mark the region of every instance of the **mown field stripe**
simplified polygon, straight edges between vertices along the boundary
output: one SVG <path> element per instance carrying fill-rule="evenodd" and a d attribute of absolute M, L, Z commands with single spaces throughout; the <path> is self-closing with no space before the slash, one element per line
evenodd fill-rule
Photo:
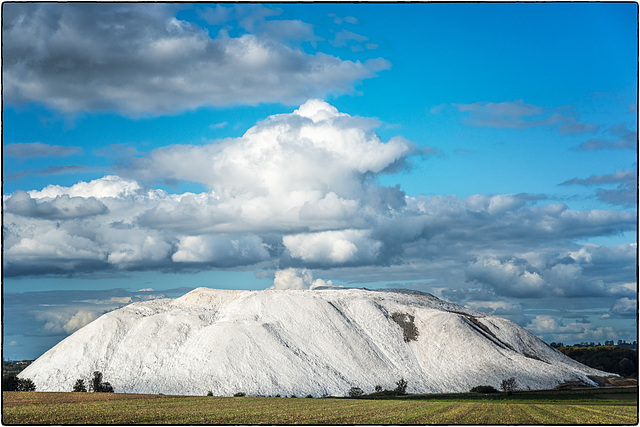
<path fill-rule="evenodd" d="M 424 401 L 422 402 L 413 402 L 416 404 L 408 408 L 406 405 L 389 406 L 387 413 L 383 415 L 379 414 L 371 420 L 373 424 L 431 424 L 436 416 L 446 410 L 451 406 L 451 402 Z M 400 404 L 409 402 L 397 402 Z"/>
<path fill-rule="evenodd" d="M 637 411 L 637 407 L 623 406 L 617 405 L 597 406 L 597 407 L 585 405 L 567 405 L 566 409 L 575 409 L 577 414 L 585 418 L 586 418 L 588 414 L 590 419 L 604 419 L 606 424 L 634 424 L 638 422 Z"/>

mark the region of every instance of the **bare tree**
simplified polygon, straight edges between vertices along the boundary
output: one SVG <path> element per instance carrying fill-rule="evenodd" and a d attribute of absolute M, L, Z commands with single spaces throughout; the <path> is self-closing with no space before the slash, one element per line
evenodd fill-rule
<path fill-rule="evenodd" d="M 90 387 L 91 391 L 96 392 L 104 392 L 113 393 L 114 390 L 110 383 L 106 382 L 102 382 L 103 374 L 99 371 L 94 371 L 93 377 L 90 381 Z"/>
<path fill-rule="evenodd" d="M 515 378 L 513 377 L 509 377 L 511 378 L 506 379 L 501 382 L 501 386 L 502 390 L 509 393 L 509 394 L 513 391 L 517 389 L 517 383 Z"/>
<path fill-rule="evenodd" d="M 90 381 L 90 390 L 93 392 L 100 392 L 100 386 L 102 382 L 103 374 L 99 371 L 94 371 L 93 376 Z"/>
<path fill-rule="evenodd" d="M 405 394 L 406 392 L 407 385 L 408 385 L 406 380 L 403 379 L 405 378 L 401 378 L 396 384 L 397 386 L 395 390 L 397 393 L 401 394 Z"/>

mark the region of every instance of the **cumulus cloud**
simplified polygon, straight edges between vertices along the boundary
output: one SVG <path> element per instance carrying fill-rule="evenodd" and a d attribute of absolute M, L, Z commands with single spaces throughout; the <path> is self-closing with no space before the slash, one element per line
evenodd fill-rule
<path fill-rule="evenodd" d="M 575 250 L 567 249 L 554 250 L 549 248 L 500 257 L 486 256 L 471 261 L 465 271 L 467 281 L 484 285 L 499 296 L 535 298 L 560 297 L 596 297 L 609 298 L 635 295 L 635 285 L 625 282 L 625 278 L 631 278 L 634 274 L 633 269 L 636 252 L 636 244 L 625 244 L 610 246 L 583 244 Z"/>
<path fill-rule="evenodd" d="M 610 311 L 611 315 L 614 317 L 621 317 L 632 318 L 636 317 L 637 313 L 637 298 L 632 299 L 627 297 L 623 297 L 615 302 Z"/>
<path fill-rule="evenodd" d="M 310 270 L 306 269 L 287 268 L 287 269 L 278 270 L 275 272 L 274 285 L 269 289 L 275 289 L 279 290 L 288 289 L 296 289 L 298 290 L 311 289 L 324 286 L 333 286 L 333 282 L 330 280 L 326 281 L 320 278 L 313 280 L 313 275 Z"/>
<path fill-rule="evenodd" d="M 74 3 L 56 4 L 14 3 L 5 5 L 3 12 L 3 95 L 6 104 L 38 102 L 50 108 L 67 113 L 86 111 L 113 111 L 132 116 L 165 114 L 208 106 L 239 104 L 253 105 L 266 102 L 296 103 L 310 97 L 324 96 L 329 93 L 350 93 L 357 82 L 373 76 L 390 66 L 386 60 L 348 61 L 320 52 L 312 54 L 269 37 L 286 28 L 286 34 L 313 40 L 311 27 L 299 21 L 264 22 L 264 12 L 271 9 L 257 5 L 236 6 L 235 10 L 244 9 L 249 11 L 240 21 L 242 27 L 248 32 L 232 38 L 224 29 L 215 37 L 196 25 L 176 18 L 176 6 L 168 4 L 92 4 Z M 223 7 L 208 15 L 226 19 Z M 266 26 L 260 33 L 254 34 L 255 21 Z"/>
<path fill-rule="evenodd" d="M 70 334 L 93 321 L 102 313 L 94 311 L 82 310 L 73 313 L 68 310 L 64 311 L 53 311 L 51 310 L 42 312 L 37 316 L 39 320 L 44 322 L 44 328 L 43 333 L 47 335 L 50 334 L 54 335 L 65 334 Z"/>
<path fill-rule="evenodd" d="M 192 203 L 207 211 L 206 215 L 243 219 L 243 227 L 260 228 L 267 224 L 269 229 L 294 229 L 302 225 L 312 228 L 343 227 L 358 221 L 357 217 L 363 214 L 363 204 L 375 212 L 385 212 L 404 205 L 404 193 L 398 189 L 381 187 L 371 178 L 403 163 L 415 150 L 413 144 L 401 138 L 393 138 L 386 142 L 381 141 L 372 128 L 377 122 L 340 113 L 336 108 L 320 100 L 314 99 L 308 101 L 292 113 L 275 115 L 251 128 L 242 137 L 200 146 L 175 145 L 155 150 L 146 158 L 140 159 L 121 172 L 150 182 L 167 179 L 185 180 L 201 183 L 212 189 L 210 197 L 198 197 L 181 200 L 178 213 L 160 206 L 156 212 L 151 212 L 142 220 L 152 222 L 171 217 L 178 223 L 184 222 L 175 217 L 182 216 Z"/>
<path fill-rule="evenodd" d="M 171 257 L 174 262 L 195 263 L 209 263 L 216 266 L 223 267 L 232 267 L 242 265 L 251 265 L 269 259 L 268 245 L 255 235 L 230 235 L 221 234 L 217 235 L 193 236 L 186 236 L 180 239 L 177 250 Z"/>
<path fill-rule="evenodd" d="M 385 143 L 371 129 L 377 122 L 340 113 L 336 108 L 317 98 L 306 102 L 291 114 L 282 114 L 273 116 L 251 128 L 239 139 L 231 139 L 203 146 L 176 145 L 154 150 L 149 158 L 135 164 L 136 173 L 145 173 L 157 177 L 163 176 L 203 183 L 228 197 L 246 192 L 275 194 L 279 196 L 310 188 L 328 186 L 335 189 L 345 188 L 338 194 L 360 189 L 363 185 L 353 182 L 363 176 L 351 178 L 350 174 L 380 173 L 405 159 L 413 150 L 412 144 L 400 138 L 394 138 Z M 346 184 L 340 185 L 340 180 L 346 180 Z"/>
<path fill-rule="evenodd" d="M 501 260 L 494 258 L 486 258 L 477 261 L 469 265 L 467 272 L 469 280 L 474 280 L 488 284 L 495 288 L 499 293 L 510 296 L 523 297 L 544 297 L 548 292 L 548 285 L 538 272 L 528 270 L 527 266 L 517 260 Z"/>
<path fill-rule="evenodd" d="M 9 322 L 17 322 L 19 318 L 19 328 L 25 336 L 64 336 L 72 333 L 109 311 L 119 308 L 133 302 L 161 298 L 168 294 L 172 296 L 181 295 L 191 290 L 191 288 L 165 289 L 162 294 L 143 289 L 133 292 L 122 289 L 71 290 L 11 292 L 4 291 L 3 308 Z"/>
<path fill-rule="evenodd" d="M 284 236 L 283 243 L 293 258 L 298 258 L 307 263 L 331 264 L 336 265 L 352 263 L 365 264 L 374 263 L 381 247 L 383 242 L 371 240 L 369 231 L 357 230 L 342 230 L 340 231 L 329 231 L 314 233 L 308 233 Z"/>
<path fill-rule="evenodd" d="M 617 338 L 617 333 L 612 327 L 604 326 L 594 328 L 592 324 L 588 322 L 571 322 L 566 324 L 561 320 L 549 315 L 538 315 L 533 318 L 526 328 L 533 332 L 533 333 L 546 339 L 553 336 L 557 340 L 563 341 L 588 339 L 589 340 L 604 340 Z"/>
<path fill-rule="evenodd" d="M 81 181 L 69 187 L 65 187 L 57 185 L 49 185 L 41 190 L 33 190 L 28 192 L 31 197 L 37 199 L 55 198 L 65 195 L 72 197 L 78 197 L 89 198 L 94 197 L 99 199 L 114 198 L 125 198 L 136 194 L 141 190 L 141 186 L 137 182 L 112 175 L 107 176 L 88 182 Z"/>
<path fill-rule="evenodd" d="M 59 195 L 54 198 L 49 200 L 37 199 L 32 198 L 29 194 L 23 191 L 17 191 L 5 200 L 5 207 L 8 212 L 27 217 L 32 217 L 48 219 L 66 219 L 105 214 L 108 210 L 106 206 L 94 197 L 71 197 L 67 194 Z"/>
<path fill-rule="evenodd" d="M 70 334 L 83 327 L 90 323 L 98 317 L 95 312 L 84 311 L 80 311 L 75 314 L 62 326 L 65 332 Z"/>

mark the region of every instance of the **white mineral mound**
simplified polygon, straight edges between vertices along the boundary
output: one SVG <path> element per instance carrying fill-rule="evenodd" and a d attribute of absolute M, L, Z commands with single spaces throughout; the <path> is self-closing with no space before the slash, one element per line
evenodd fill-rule
<path fill-rule="evenodd" d="M 179 298 L 137 302 L 102 316 L 56 345 L 20 374 L 34 381 L 39 391 L 70 391 L 78 378 L 88 379 L 95 370 L 101 371 L 117 392 L 205 395 L 210 389 L 215 395 L 231 395 L 239 391 L 251 395 L 345 395 L 351 387 L 358 386 L 366 392 L 373 392 L 376 385 L 393 390 L 401 377 L 408 381 L 407 392 L 418 393 L 467 391 L 476 385 L 491 385 L 499 389 L 502 380 L 515 376 L 520 389 L 552 388 L 562 382 L 577 381 L 595 385 L 589 377 L 610 375 L 584 366 L 558 352 L 524 329 L 507 320 L 468 309 L 425 294 L 406 291 L 379 291 L 359 289 L 340 289 L 240 291 L 199 288 Z"/>

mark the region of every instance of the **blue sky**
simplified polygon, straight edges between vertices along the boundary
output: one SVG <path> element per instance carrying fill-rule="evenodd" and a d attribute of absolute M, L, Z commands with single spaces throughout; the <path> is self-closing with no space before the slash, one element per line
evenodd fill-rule
<path fill-rule="evenodd" d="M 178 296 L 197 286 L 240 289 L 307 288 L 315 283 L 344 286 L 412 288 L 513 320 L 550 343 L 636 339 L 637 11 L 636 3 L 186 4 L 72 4 L 4 3 L 3 10 L 3 231 L 4 359 L 34 358 L 97 316 L 135 300 Z"/>

